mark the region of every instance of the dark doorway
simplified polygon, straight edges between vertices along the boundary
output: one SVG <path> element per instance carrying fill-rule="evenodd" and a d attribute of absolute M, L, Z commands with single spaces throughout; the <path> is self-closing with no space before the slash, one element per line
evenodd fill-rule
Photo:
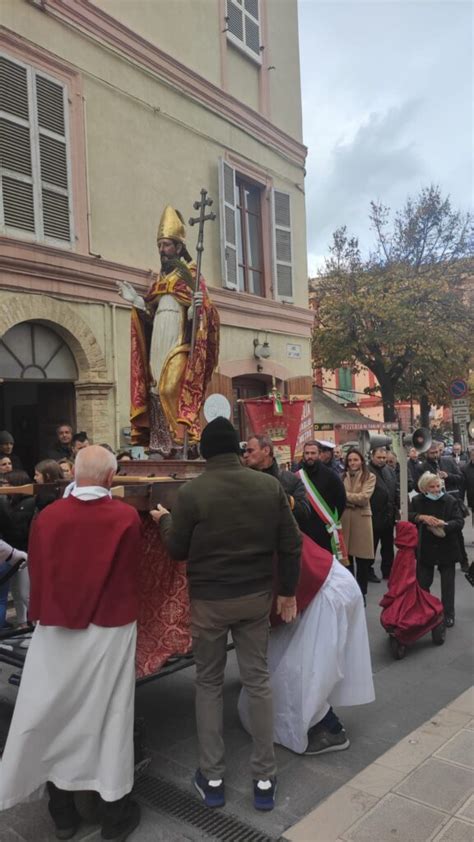
<path fill-rule="evenodd" d="M 58 423 L 66 421 L 75 428 L 75 394 L 73 382 L 39 382 L 9 381 L 0 385 L 0 428 L 11 432 L 15 440 L 15 451 L 21 460 L 26 471 L 33 477 L 34 465 L 41 459 L 46 457 L 48 450 L 55 439 L 55 429 Z"/>
<path fill-rule="evenodd" d="M 267 383 L 265 380 L 251 377 L 240 377 L 233 379 L 232 383 L 233 389 L 233 421 L 234 425 L 239 432 L 241 440 L 246 441 L 252 431 L 249 425 L 243 404 L 239 403 L 239 400 L 251 398 L 265 397 L 268 393 L 271 387 L 270 378 Z"/>

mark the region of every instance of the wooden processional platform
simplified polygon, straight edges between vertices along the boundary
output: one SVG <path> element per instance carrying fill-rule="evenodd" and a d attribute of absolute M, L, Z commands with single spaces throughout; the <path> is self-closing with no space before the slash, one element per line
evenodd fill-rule
<path fill-rule="evenodd" d="M 143 528 L 143 540 L 134 560 L 138 569 L 139 607 L 136 670 L 137 681 L 150 680 L 172 658 L 187 655 L 191 649 L 189 602 L 185 560 L 176 562 L 171 560 L 160 538 L 159 528 L 148 513 L 159 503 L 171 510 L 179 489 L 183 484 L 201 473 L 205 463 L 201 460 L 149 460 L 122 462 L 112 487 L 112 495 L 133 506 L 139 512 Z M 28 495 L 36 494 L 46 486 L 32 483 L 24 486 L 0 486 L 0 494 L 15 495 L 19 494 Z M 63 481 L 54 484 L 60 497 L 67 482 Z"/>

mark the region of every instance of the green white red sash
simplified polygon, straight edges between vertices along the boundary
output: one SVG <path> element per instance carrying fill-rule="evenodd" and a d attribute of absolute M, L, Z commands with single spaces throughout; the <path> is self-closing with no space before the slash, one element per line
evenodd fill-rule
<path fill-rule="evenodd" d="M 307 473 L 303 469 L 299 469 L 298 475 L 304 484 L 309 502 L 315 512 L 323 522 L 330 537 L 332 552 L 341 563 L 347 564 L 348 560 L 347 552 L 342 533 L 342 528 L 337 509 L 332 510 L 310 479 Z"/>

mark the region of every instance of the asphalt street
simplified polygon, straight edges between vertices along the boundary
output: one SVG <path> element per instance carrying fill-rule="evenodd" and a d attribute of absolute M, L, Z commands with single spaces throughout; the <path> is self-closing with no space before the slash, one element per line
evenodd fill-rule
<path fill-rule="evenodd" d="M 240 686 L 234 653 L 229 654 L 225 688 L 226 793 L 227 803 L 221 815 L 237 818 L 247 826 L 260 830 L 269 839 L 275 840 L 330 795 L 467 689 L 473 683 L 473 644 L 474 590 L 457 567 L 456 578 L 456 626 L 448 631 L 445 644 L 440 647 L 433 646 L 430 634 L 410 647 L 404 660 L 394 661 L 390 652 L 388 637 L 380 625 L 378 603 L 384 592 L 384 583 L 369 586 L 367 614 L 377 701 L 367 706 L 339 709 L 351 742 L 349 750 L 317 757 L 302 757 L 277 747 L 279 788 L 276 809 L 270 814 L 258 814 L 253 808 L 249 765 L 250 739 L 241 727 L 235 708 Z M 147 740 L 152 752 L 152 762 L 149 774 L 177 786 L 186 804 L 194 801 L 192 777 L 197 765 L 197 750 L 194 719 L 194 670 L 190 668 L 137 689 L 137 713 L 146 719 Z M 132 837 L 133 842 L 179 842 L 183 840 L 214 840 L 231 838 L 239 842 L 244 836 L 223 837 L 209 827 L 207 831 L 196 825 L 190 810 L 188 820 L 169 814 L 169 799 L 154 809 L 145 806 L 142 824 Z M 0 815 L 0 839 L 4 842 L 53 842 L 45 801 L 19 806 Z M 470 561 L 474 560 L 474 531 L 469 518 L 465 528 L 465 538 Z M 74 838 L 98 841 L 101 835 L 95 827 L 85 826 Z M 439 595 L 439 578 L 436 574 L 433 591 Z"/>

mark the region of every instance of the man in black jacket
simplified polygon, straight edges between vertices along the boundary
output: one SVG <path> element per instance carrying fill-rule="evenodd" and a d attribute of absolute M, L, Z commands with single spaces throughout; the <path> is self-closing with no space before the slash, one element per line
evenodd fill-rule
<path fill-rule="evenodd" d="M 427 452 L 423 454 L 423 458 L 418 469 L 418 479 L 427 471 L 438 476 L 443 480 L 446 491 L 459 492 L 462 485 L 462 477 L 460 469 L 452 457 L 440 455 L 440 442 L 434 441 Z"/>
<path fill-rule="evenodd" d="M 470 446 L 468 451 L 469 459 L 461 468 L 463 481 L 463 491 L 466 495 L 467 500 L 467 504 L 474 512 L 474 446 Z"/>
<path fill-rule="evenodd" d="M 467 504 L 473 513 L 474 511 L 474 446 L 471 445 L 468 449 L 468 461 L 461 466 L 463 483 L 462 492 L 466 494 Z M 466 577 L 471 585 L 474 586 L 474 562 L 471 562 Z"/>
<path fill-rule="evenodd" d="M 8 456 L 11 461 L 13 470 L 24 470 L 20 459 L 17 454 L 13 452 L 15 442 L 14 438 L 10 432 L 4 430 L 0 432 L 0 456 Z"/>
<path fill-rule="evenodd" d="M 420 461 L 418 452 L 415 447 L 411 447 L 408 452 L 407 467 L 408 487 L 408 491 L 410 492 L 416 489 L 419 476 Z"/>
<path fill-rule="evenodd" d="M 381 546 L 381 571 L 384 579 L 388 579 L 394 558 L 393 531 L 398 507 L 397 490 L 397 479 L 394 471 L 386 465 L 387 452 L 385 447 L 377 447 L 370 452 L 369 471 L 376 476 L 376 485 L 370 501 L 372 513 L 372 523 L 375 554 L 379 541 Z M 372 565 L 369 572 L 369 582 L 379 582 Z"/>
<path fill-rule="evenodd" d="M 338 477 L 341 477 L 345 469 L 343 462 L 336 460 L 335 455 L 335 449 L 336 447 L 334 443 L 328 440 L 318 440 L 317 442 L 319 449 L 319 459 L 321 463 L 335 472 Z"/>
<path fill-rule="evenodd" d="M 245 464 L 250 468 L 261 471 L 272 476 L 279 480 L 287 496 L 292 512 L 301 528 L 309 519 L 311 510 L 302 481 L 288 470 L 280 469 L 274 457 L 273 441 L 265 435 L 251 435 L 247 442 L 244 455 Z"/>
<path fill-rule="evenodd" d="M 339 521 L 346 506 L 346 495 L 344 486 L 341 480 L 334 471 L 327 467 L 320 461 L 318 443 L 313 440 L 305 443 L 303 451 L 303 459 L 300 466 L 307 474 L 312 483 L 328 505 L 332 512 L 337 511 L 337 516 Z M 332 552 L 331 537 L 323 521 L 312 507 L 309 519 L 304 523 L 300 524 L 302 530 L 320 546 Z"/>
<path fill-rule="evenodd" d="M 53 446 L 49 450 L 46 457 L 58 461 L 65 459 L 72 459 L 73 457 L 72 441 L 73 437 L 73 428 L 69 423 L 63 422 L 56 427 L 56 440 Z"/>
<path fill-rule="evenodd" d="M 196 715 L 200 761 L 193 783 L 208 807 L 218 807 L 224 804 L 223 686 L 228 632 L 232 632 L 242 681 L 250 700 L 250 728 L 254 744 L 251 762 L 254 781 L 254 806 L 261 811 L 273 809 L 276 784 L 276 767 L 273 742 L 273 712 L 267 662 L 269 617 L 273 599 L 273 564 L 276 556 L 278 571 L 277 611 L 285 622 L 296 617 L 296 590 L 300 565 L 301 537 L 283 488 L 275 478 L 244 467 L 239 458 L 241 451 L 237 433 L 231 423 L 219 417 L 204 428 L 200 444 L 201 454 L 207 460 L 204 472 L 180 488 L 172 515 L 160 506 L 151 515 L 160 525 L 161 536 L 172 558 L 187 561 L 191 609 L 191 628 L 196 669 Z"/>

